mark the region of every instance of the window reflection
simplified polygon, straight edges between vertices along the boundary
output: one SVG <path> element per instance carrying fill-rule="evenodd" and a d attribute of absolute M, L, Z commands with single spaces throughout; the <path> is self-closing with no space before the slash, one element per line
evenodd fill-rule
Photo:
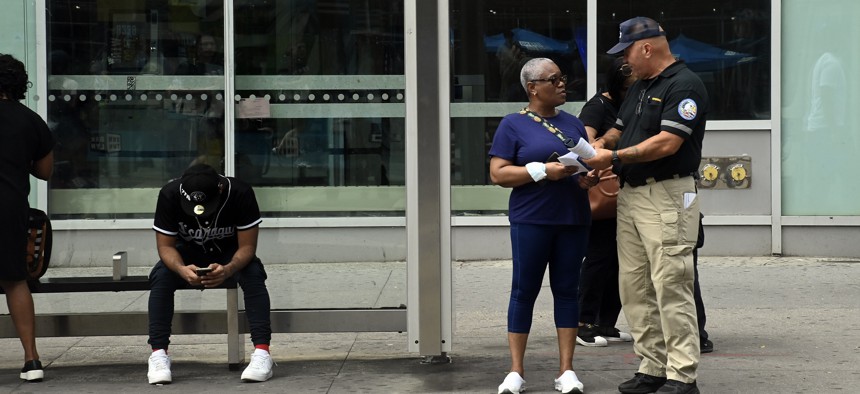
<path fill-rule="evenodd" d="M 399 1 L 342 1 L 326 2 L 310 0 L 276 1 L 263 2 L 250 0 L 236 0 L 234 14 L 236 34 L 235 38 L 237 75 L 402 75 L 404 70 L 403 53 L 403 4 Z"/>
<path fill-rule="evenodd" d="M 151 193 L 192 163 L 205 162 L 223 170 L 224 145 L 223 20 L 223 2 L 219 0 L 184 2 L 158 0 L 130 3 L 125 2 L 48 0 L 47 5 L 48 54 L 48 122 L 58 141 L 56 169 L 49 185 L 49 197 L 52 215 L 59 218 L 152 217 Z"/>
<path fill-rule="evenodd" d="M 570 79 L 566 85 L 568 90 L 568 101 L 584 100 L 586 85 L 585 59 L 586 49 L 586 2 L 535 1 L 527 3 L 510 0 L 488 1 L 455 0 L 450 2 L 450 20 L 452 32 L 452 47 L 451 51 L 454 85 L 452 101 L 457 102 L 526 102 L 527 98 L 519 80 L 519 74 L 523 64 L 531 58 L 544 57 L 551 58 Z"/>
<path fill-rule="evenodd" d="M 613 58 L 604 52 L 618 41 L 618 24 L 633 16 L 648 16 L 665 25 L 673 54 L 687 63 L 688 67 L 699 75 L 705 83 L 711 97 L 711 111 L 708 115 L 708 120 L 729 120 L 770 119 L 770 0 L 737 1 L 712 0 L 693 2 L 643 0 L 617 0 L 598 2 L 598 59 L 604 66 L 598 70 L 606 69 Z"/>
<path fill-rule="evenodd" d="M 495 131 L 503 116 L 525 105 L 528 99 L 519 78 L 522 66 L 529 60 L 536 57 L 551 58 L 568 78 L 566 85 L 568 102 L 584 101 L 586 93 L 586 60 L 587 2 L 564 2 L 540 0 L 528 2 L 509 0 L 487 1 L 455 0 L 450 2 L 452 85 L 451 95 L 452 109 L 460 109 L 471 115 L 466 117 L 458 116 L 451 119 L 451 155 L 452 211 L 454 215 L 482 215 L 503 214 L 507 209 L 507 190 L 493 186 L 489 178 L 489 158 L 487 154 Z"/>
<path fill-rule="evenodd" d="M 360 1 L 319 2 L 315 1 L 265 2 L 235 1 L 236 93 L 245 100 L 264 98 L 264 116 L 247 116 L 237 110 L 236 129 L 236 173 L 256 186 L 272 187 L 260 189 L 262 195 L 286 192 L 277 187 L 315 187 L 398 186 L 391 198 L 402 199 L 405 176 L 403 101 L 404 77 L 403 2 Z M 352 215 L 362 204 L 331 188 L 324 192 L 328 202 L 335 206 L 329 212 L 313 211 L 318 215 Z M 291 206 L 289 200 L 286 207 L 268 207 L 264 197 L 261 207 L 278 215 L 303 215 L 320 208 Z M 392 201 L 388 215 L 403 213 Z M 364 211 L 365 216 L 380 213 Z"/>
<path fill-rule="evenodd" d="M 849 180 L 853 174 L 854 158 L 860 146 L 860 137 L 855 126 L 860 120 L 860 113 L 854 109 L 860 104 L 860 97 L 855 93 L 860 83 L 856 75 L 857 53 L 855 46 L 845 44 L 860 33 L 860 28 L 849 20 L 860 8 L 857 2 L 834 2 L 828 5 L 792 0 L 783 4 L 783 24 L 792 28 L 785 30 L 783 42 L 792 44 L 782 47 L 782 79 L 787 82 L 782 84 L 781 136 L 782 150 L 782 214 L 790 216 L 855 216 L 860 214 L 860 204 L 857 204 L 858 184 Z M 827 176 L 822 176 L 820 168 L 827 168 Z"/>
<path fill-rule="evenodd" d="M 117 2 L 48 0 L 48 121 L 57 136 L 57 169 L 50 185 L 53 213 L 66 217 L 150 217 L 152 209 L 141 196 L 163 184 L 191 163 L 206 162 L 224 170 L 225 106 L 234 104 L 234 97 L 224 97 L 223 0 Z M 228 118 L 235 126 L 235 172 L 255 185 L 274 188 L 349 187 L 401 187 L 405 184 L 403 136 L 404 73 L 403 2 L 379 1 L 233 1 L 236 94 L 242 98 L 267 98 L 270 115 Z M 451 29 L 452 102 L 471 114 L 474 105 L 526 102 L 518 77 L 521 65 L 530 57 L 551 57 L 570 79 L 567 85 L 569 103 L 586 99 L 586 3 L 539 0 L 527 4 L 512 0 L 484 1 L 454 0 L 449 5 Z M 707 83 L 715 107 L 709 119 L 770 119 L 770 4 L 769 0 L 685 2 L 615 0 L 598 2 L 598 62 L 611 60 L 603 53 L 617 38 L 617 23 L 633 15 L 649 15 L 667 24 L 673 48 Z M 486 151 L 499 118 L 509 111 L 484 108 L 473 116 L 452 118 L 452 183 L 456 186 L 488 186 Z M 101 190 L 140 202 L 97 207 L 88 191 Z M 336 201 L 328 211 L 338 215 L 351 214 L 349 201 Z M 285 213 L 294 208 L 288 204 L 271 208 Z M 390 205 L 398 207 L 401 191 L 396 191 Z"/>

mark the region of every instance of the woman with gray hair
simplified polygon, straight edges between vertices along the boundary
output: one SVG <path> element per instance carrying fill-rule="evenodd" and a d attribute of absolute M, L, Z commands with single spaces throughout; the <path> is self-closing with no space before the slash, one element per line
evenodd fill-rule
<path fill-rule="evenodd" d="M 564 393 L 582 393 L 583 387 L 572 368 L 579 316 L 577 295 L 581 262 L 585 254 L 590 220 L 590 208 L 586 191 L 599 180 L 595 174 L 581 173 L 579 166 L 565 166 L 557 160 L 581 138 L 589 140 L 583 125 L 575 116 L 556 108 L 566 102 L 566 77 L 551 59 L 537 58 L 529 61 L 522 68 L 520 80 L 529 97 L 529 104 L 522 110 L 504 117 L 496 131 L 490 151 L 490 177 L 494 184 L 512 188 L 509 204 L 513 267 L 512 286 L 508 310 L 508 339 L 512 367 L 497 392 L 515 394 L 524 390 L 524 355 L 531 326 L 533 310 L 547 267 L 554 301 L 554 318 L 557 331 L 560 361 L 558 377 L 553 381 L 555 389 Z"/>

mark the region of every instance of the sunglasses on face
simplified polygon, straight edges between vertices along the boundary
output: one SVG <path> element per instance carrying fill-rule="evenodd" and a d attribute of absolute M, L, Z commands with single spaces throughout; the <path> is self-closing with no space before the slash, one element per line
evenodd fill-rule
<path fill-rule="evenodd" d="M 568 79 L 567 75 L 563 75 L 561 76 L 553 76 L 548 78 L 536 79 L 530 80 L 530 82 L 550 82 L 552 86 L 558 86 L 560 82 L 564 84 L 566 84 L 568 80 Z"/>

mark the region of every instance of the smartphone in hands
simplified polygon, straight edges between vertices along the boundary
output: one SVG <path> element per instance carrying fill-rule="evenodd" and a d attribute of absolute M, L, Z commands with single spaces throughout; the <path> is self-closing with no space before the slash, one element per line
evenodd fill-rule
<path fill-rule="evenodd" d="M 202 268 L 197 268 L 196 271 L 196 275 L 199 277 L 205 276 L 206 275 L 212 271 L 212 268 L 210 267 L 206 267 Z"/>

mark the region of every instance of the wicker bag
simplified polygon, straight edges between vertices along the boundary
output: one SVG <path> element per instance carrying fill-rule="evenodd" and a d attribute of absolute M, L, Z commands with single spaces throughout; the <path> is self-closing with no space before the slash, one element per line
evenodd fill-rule
<path fill-rule="evenodd" d="M 52 245 L 52 230 L 50 220 L 45 212 L 34 208 L 30 208 L 29 213 L 29 224 L 27 234 L 27 241 L 26 260 L 28 276 L 28 280 L 37 280 L 43 276 L 48 269 Z"/>

